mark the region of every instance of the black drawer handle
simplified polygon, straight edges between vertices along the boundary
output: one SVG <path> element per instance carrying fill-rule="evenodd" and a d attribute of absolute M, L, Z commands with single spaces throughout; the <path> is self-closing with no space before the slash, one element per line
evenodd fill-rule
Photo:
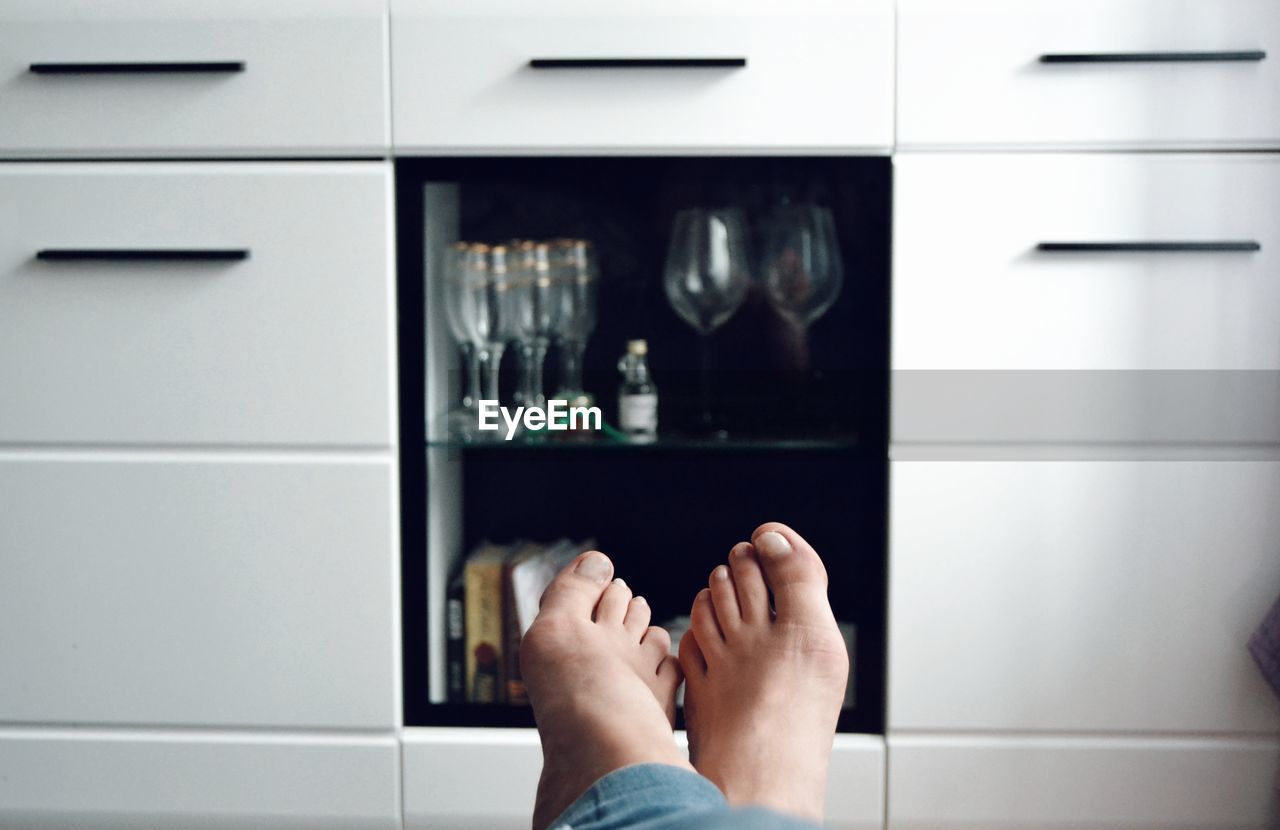
<path fill-rule="evenodd" d="M 1266 52 L 1262 50 L 1239 50 L 1235 51 L 1138 52 L 1100 53 L 1050 53 L 1040 55 L 1039 62 L 1049 64 L 1139 63 L 1238 62 L 1256 62 L 1266 59 Z"/>
<path fill-rule="evenodd" d="M 675 68 L 743 68 L 747 66 L 747 59 L 739 57 L 721 57 L 717 58 L 536 58 L 529 61 L 530 69 L 584 69 L 595 68 L 618 69 Z"/>
<path fill-rule="evenodd" d="M 55 62 L 33 63 L 29 65 L 29 72 L 36 74 L 160 74 L 231 73 L 244 72 L 246 65 L 244 61 L 196 61 L 194 62 Z"/>
<path fill-rule="evenodd" d="M 178 261 L 223 262 L 246 260 L 251 252 L 247 249 L 116 249 L 62 248 L 60 249 L 42 249 L 37 252 L 36 259 L 47 261 L 111 261 L 128 262 L 151 261 Z"/>
<path fill-rule="evenodd" d="M 1038 251 L 1056 253 L 1144 252 L 1174 253 L 1191 252 L 1256 252 L 1261 250 L 1261 246 L 1258 242 L 1249 240 L 1233 241 L 1163 241 L 1141 242 L 1040 242 L 1037 246 Z"/>

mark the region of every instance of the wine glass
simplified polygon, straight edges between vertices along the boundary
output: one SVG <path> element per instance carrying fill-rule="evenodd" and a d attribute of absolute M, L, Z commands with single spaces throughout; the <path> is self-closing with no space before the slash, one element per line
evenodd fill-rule
<path fill-rule="evenodd" d="M 566 239 L 556 241 L 554 250 L 553 281 L 557 283 L 560 312 L 557 329 L 560 340 L 561 365 L 559 398 L 572 402 L 584 403 L 582 399 L 589 397 L 583 388 L 582 365 L 587 341 L 596 323 L 596 288 L 598 273 L 590 243 L 584 240 Z"/>
<path fill-rule="evenodd" d="M 476 409 L 480 393 L 479 353 L 471 337 L 465 308 L 467 303 L 464 273 L 469 245 L 465 242 L 456 242 L 446 251 L 443 272 L 443 301 L 447 323 L 450 333 L 462 354 L 462 363 L 466 368 L 466 380 L 463 386 L 463 396 L 460 403 L 451 408 L 446 420 L 449 437 L 471 440 L 478 425 Z"/>
<path fill-rule="evenodd" d="M 544 390 L 543 367 L 551 339 L 558 332 L 561 306 L 557 292 L 558 287 L 551 278 L 549 248 L 546 244 L 524 241 L 519 243 L 511 263 L 511 292 L 513 304 L 514 338 L 521 356 L 520 404 L 545 408 L 546 399 Z"/>
<path fill-rule="evenodd" d="M 803 329 L 823 315 L 837 299 L 843 283 L 843 269 L 834 219 L 830 209 L 812 204 L 784 204 L 776 208 L 771 218 L 764 260 L 764 280 L 767 295 L 773 306 Z"/>
<path fill-rule="evenodd" d="M 498 400 L 498 370 L 512 324 L 507 292 L 510 288 L 506 266 L 506 248 L 499 245 L 492 249 L 488 245 L 478 243 L 468 246 L 463 266 L 461 316 L 476 354 L 485 400 Z"/>
<path fill-rule="evenodd" d="M 667 297 L 675 312 L 701 335 L 701 405 L 700 426 L 706 431 L 723 432 L 715 430 L 711 407 L 711 362 L 710 335 L 731 318 L 745 299 L 749 282 L 746 223 L 741 210 L 692 208 L 679 211 L 675 217 L 664 273 L 664 286 Z"/>

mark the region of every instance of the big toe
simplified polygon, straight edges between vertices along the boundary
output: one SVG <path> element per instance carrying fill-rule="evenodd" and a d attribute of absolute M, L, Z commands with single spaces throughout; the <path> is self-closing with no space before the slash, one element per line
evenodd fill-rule
<path fill-rule="evenodd" d="M 607 556 L 597 551 L 589 551 L 579 556 L 562 570 L 552 581 L 541 598 L 540 613 L 561 613 L 590 619 L 601 597 L 613 576 L 613 564 Z"/>
<path fill-rule="evenodd" d="M 775 607 L 780 616 L 824 611 L 829 614 L 830 608 L 826 598 L 827 576 L 825 568 L 816 551 L 796 532 L 784 524 L 772 522 L 759 526 L 752 535 L 752 542 L 770 588 L 774 595 Z"/>

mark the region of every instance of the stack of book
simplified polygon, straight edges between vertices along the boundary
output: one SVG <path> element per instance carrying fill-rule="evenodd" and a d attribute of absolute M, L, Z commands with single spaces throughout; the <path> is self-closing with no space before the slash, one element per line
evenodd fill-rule
<path fill-rule="evenodd" d="M 553 577 L 572 559 L 595 544 L 590 540 L 578 543 L 563 539 L 547 544 L 522 541 L 507 546 L 484 542 L 468 555 L 450 583 L 446 613 L 448 699 L 450 703 L 528 704 L 528 698 L 519 670 L 519 642 L 537 614 L 541 595 Z"/>

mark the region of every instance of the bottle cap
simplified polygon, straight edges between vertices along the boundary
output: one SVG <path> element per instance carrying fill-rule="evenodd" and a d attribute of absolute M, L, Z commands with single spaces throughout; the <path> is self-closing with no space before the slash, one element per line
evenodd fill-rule
<path fill-rule="evenodd" d="M 647 354 L 647 341 L 643 339 L 628 340 L 627 347 L 627 352 L 634 355 L 643 356 Z"/>

